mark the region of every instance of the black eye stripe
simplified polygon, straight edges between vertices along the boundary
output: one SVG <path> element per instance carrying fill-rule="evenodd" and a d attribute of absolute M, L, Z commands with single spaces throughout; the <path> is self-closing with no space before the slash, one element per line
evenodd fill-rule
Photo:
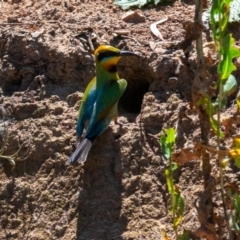
<path fill-rule="evenodd" d="M 105 51 L 107 52 L 102 52 L 98 54 L 97 58 L 99 62 L 103 60 L 104 58 L 111 57 L 120 56 L 120 53 L 109 51 Z"/>

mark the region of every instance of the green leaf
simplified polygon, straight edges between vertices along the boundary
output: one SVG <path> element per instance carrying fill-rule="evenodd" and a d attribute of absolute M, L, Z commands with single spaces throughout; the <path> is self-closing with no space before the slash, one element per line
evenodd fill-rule
<path fill-rule="evenodd" d="M 167 169 L 166 168 L 165 173 L 167 184 L 168 189 L 169 193 L 175 193 L 174 185 L 173 182 L 173 178 L 172 177 L 169 169 Z"/>
<path fill-rule="evenodd" d="M 214 40 L 217 41 L 219 40 L 220 36 L 221 29 L 220 31 L 219 27 L 220 23 L 219 22 L 219 17 L 220 15 L 222 19 L 221 11 L 221 7 L 219 5 L 220 2 L 218 1 L 213 1 L 213 4 L 210 11 L 211 24 L 213 35 Z"/>
<path fill-rule="evenodd" d="M 229 157 L 228 158 L 227 156 L 223 158 L 221 162 L 221 166 L 223 169 L 226 168 L 226 167 L 230 160 Z"/>
<path fill-rule="evenodd" d="M 213 118 L 214 112 L 214 107 L 209 96 L 205 93 L 204 95 L 198 103 L 200 105 L 204 106 L 206 110 L 208 117 L 209 115 L 209 120 L 211 124 L 211 126 L 213 130 L 216 133 L 214 134 L 218 134 L 218 122 Z M 220 131 L 218 136 L 222 138 L 224 136 L 223 132 Z"/>
<path fill-rule="evenodd" d="M 173 195 L 175 195 L 174 199 L 175 198 L 174 204 L 173 206 L 176 216 L 174 219 L 174 227 L 176 230 L 178 226 L 182 220 L 185 207 L 185 204 L 184 199 L 178 191 L 174 191 L 177 192 Z"/>
<path fill-rule="evenodd" d="M 177 163 L 173 163 L 172 166 L 172 171 L 174 171 L 178 169 L 178 164 Z"/>
<path fill-rule="evenodd" d="M 114 4 L 119 6 L 124 10 L 128 9 L 132 7 L 136 7 L 140 8 L 146 5 L 147 4 L 152 3 L 156 5 L 161 2 L 170 2 L 174 0 L 115 0 L 114 3 Z"/>
<path fill-rule="evenodd" d="M 221 55 L 221 59 L 220 63 L 218 67 L 218 71 L 220 75 L 221 80 L 227 80 L 230 75 L 232 71 L 236 70 L 236 66 L 233 63 L 233 59 L 237 57 L 240 57 L 240 50 L 238 47 L 234 46 L 235 41 L 231 34 L 226 34 L 223 40 L 223 46 L 221 47 L 222 51 Z"/>
<path fill-rule="evenodd" d="M 160 139 L 160 143 L 163 153 L 163 155 L 168 159 L 170 159 L 171 153 L 170 148 L 168 146 L 166 139 L 167 138 L 164 134 L 163 137 L 162 135 Z"/>
<path fill-rule="evenodd" d="M 150 2 L 147 0 L 115 0 L 114 3 L 114 4 L 119 6 L 124 10 L 128 9 L 134 6 L 138 7 L 139 8 L 140 8 L 147 4 L 148 3 Z"/>
<path fill-rule="evenodd" d="M 166 140 L 168 144 L 172 147 L 173 147 L 175 143 L 176 131 L 174 128 L 169 128 L 165 130 L 165 132 L 167 136 Z"/>
<path fill-rule="evenodd" d="M 222 15 L 221 22 L 219 22 L 219 26 L 221 27 L 222 31 L 226 31 L 225 30 L 227 26 L 229 17 L 230 9 L 230 4 L 231 0 L 222 0 L 220 4 L 221 4 L 221 11 Z"/>
<path fill-rule="evenodd" d="M 227 97 L 231 95 L 232 93 L 236 91 L 237 87 L 237 82 L 235 77 L 231 74 L 230 75 L 227 80 L 223 86 L 223 97 Z"/>
<path fill-rule="evenodd" d="M 237 87 L 237 82 L 235 77 L 231 74 L 230 75 L 225 83 L 224 83 L 223 87 L 222 100 L 221 107 L 225 106 L 227 102 L 227 99 L 226 98 L 232 94 L 232 93 L 236 91 Z M 219 95 L 218 97 L 213 105 L 214 109 L 217 109 L 219 104 Z"/>
<path fill-rule="evenodd" d="M 172 154 L 175 143 L 176 134 L 176 130 L 173 128 L 169 128 L 165 130 L 165 135 L 162 135 L 160 139 L 160 145 L 161 145 L 164 156 L 168 159 L 170 159 L 171 155 Z"/>

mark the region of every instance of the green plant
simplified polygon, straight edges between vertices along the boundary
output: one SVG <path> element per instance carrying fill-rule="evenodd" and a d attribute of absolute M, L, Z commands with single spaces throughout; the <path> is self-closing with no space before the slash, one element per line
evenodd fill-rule
<path fill-rule="evenodd" d="M 15 153 L 11 155 L 3 155 L 4 149 L 2 149 L 4 148 L 0 149 L 0 159 L 3 159 L 9 161 L 12 167 L 13 170 L 15 167 L 15 160 L 14 160 L 17 155 L 19 151 L 18 151 Z"/>
<path fill-rule="evenodd" d="M 194 22 L 192 24 L 194 31 L 194 36 L 191 40 L 196 40 L 197 60 L 197 68 L 195 72 L 195 76 L 192 89 L 192 96 L 193 104 L 198 114 L 199 118 L 201 134 L 201 138 L 197 152 L 201 157 L 202 163 L 202 170 L 204 185 L 203 191 L 199 196 L 199 206 L 196 206 L 198 213 L 200 225 L 201 237 L 208 239 L 215 239 L 219 236 L 221 239 L 221 231 L 217 232 L 215 227 L 216 219 L 214 212 L 213 193 L 214 185 L 211 162 L 212 152 L 218 156 L 218 163 L 220 171 L 219 179 L 225 218 L 228 229 L 228 239 L 231 239 L 231 228 L 229 221 L 225 199 L 226 194 L 224 188 L 224 179 L 223 170 L 227 163 L 226 156 L 234 157 L 236 165 L 240 165 L 240 137 L 233 139 L 233 145 L 231 149 L 227 148 L 222 144 L 224 140 L 224 134 L 221 130 L 221 124 L 225 125 L 225 133 L 229 133 L 229 130 L 234 121 L 236 122 L 237 116 L 240 112 L 240 91 L 237 95 L 236 101 L 238 109 L 234 116 L 228 119 L 225 123 L 221 122 L 221 115 L 223 107 L 227 106 L 227 98 L 237 90 L 237 82 L 232 72 L 237 69 L 233 62 L 235 58 L 240 56 L 240 50 L 235 44 L 234 39 L 227 29 L 230 13 L 230 6 L 231 0 L 213 0 L 210 15 L 212 34 L 218 55 L 217 62 L 217 82 L 214 84 L 208 69 L 203 53 L 202 30 L 202 17 L 203 1 L 206 5 L 206 1 L 199 0 L 195 0 L 196 6 Z M 213 147 L 209 145 L 210 131 L 211 127 L 217 138 L 216 143 Z M 215 95 L 213 92 L 214 87 L 217 94 L 216 100 L 213 102 Z M 232 13 L 234 12 L 232 8 Z"/>
<path fill-rule="evenodd" d="M 161 136 L 160 140 L 160 144 L 163 152 L 164 157 L 169 161 L 169 165 L 170 166 L 165 169 L 165 173 L 167 185 L 168 192 L 170 193 L 171 197 L 171 210 L 173 221 L 173 229 L 176 235 L 176 239 L 187 239 L 187 232 L 185 232 L 181 235 L 178 234 L 178 227 L 182 220 L 184 211 L 185 205 L 184 199 L 180 192 L 178 188 L 174 183 L 174 178 L 173 173 L 178 167 L 178 165 L 172 161 L 172 153 L 173 153 L 176 142 L 176 130 L 172 128 L 169 128 L 165 130 L 165 134 Z M 164 238 L 167 239 L 166 233 L 164 231 Z"/>
<path fill-rule="evenodd" d="M 221 112 L 224 105 L 225 107 L 227 97 L 237 90 L 237 82 L 235 78 L 231 73 L 237 69 L 233 62 L 234 58 L 240 57 L 240 52 L 239 48 L 235 46 L 235 41 L 231 34 L 227 30 L 227 26 L 229 21 L 230 11 L 230 6 L 231 0 L 213 0 L 213 2 L 210 13 L 211 27 L 213 39 L 215 43 L 218 56 L 218 65 L 217 67 L 218 79 L 215 87 L 218 91 L 218 95 L 216 101 L 213 103 L 211 100 L 211 96 L 206 92 L 202 92 L 202 97 L 197 103 L 204 108 L 209 118 L 210 125 L 214 131 L 217 136 L 217 140 L 216 149 L 221 149 L 221 139 L 225 136 L 220 129 L 221 123 Z M 229 239 L 231 239 L 231 228 L 229 224 L 224 195 L 224 182 L 223 169 L 224 165 L 223 163 L 224 155 L 220 151 L 216 151 L 218 154 L 218 160 L 220 172 L 220 176 L 219 176 L 222 198 L 226 221 L 228 226 Z M 228 155 L 233 155 L 236 153 L 236 149 L 230 151 Z M 217 120 L 212 116 L 217 112 Z"/>
<path fill-rule="evenodd" d="M 211 97 L 205 91 L 204 96 L 199 102 L 200 105 L 205 105 L 210 119 L 211 126 L 214 131 L 218 136 L 218 140 L 223 137 L 223 133 L 220 130 L 220 113 L 222 108 L 226 103 L 226 98 L 232 94 L 237 88 L 237 82 L 235 78 L 231 73 L 237 69 L 233 62 L 233 58 L 240 57 L 240 52 L 239 48 L 234 45 L 235 41 L 231 34 L 227 32 L 227 25 L 229 20 L 230 12 L 230 6 L 231 0 L 214 0 L 211 9 L 210 14 L 212 34 L 216 47 L 218 54 L 218 61 L 219 59 L 217 70 L 218 75 L 218 79 L 217 83 L 215 87 L 218 88 L 218 96 L 216 101 L 212 104 Z M 218 118 L 216 121 L 213 117 L 213 114 L 217 111 Z"/>
<path fill-rule="evenodd" d="M 4 154 L 7 148 L 7 143 L 8 135 L 7 133 L 5 138 L 4 138 L 2 146 L 0 150 L 0 159 L 6 160 L 9 161 L 10 165 L 12 166 L 12 170 L 14 169 L 16 165 L 16 161 L 22 161 L 24 160 L 30 155 L 31 151 L 31 142 L 32 138 L 30 137 L 29 136 L 28 141 L 22 142 L 24 143 L 19 144 L 18 150 L 13 154 L 9 155 L 10 154 Z M 21 157 L 20 154 L 20 153 L 24 148 L 24 153 Z M 7 130 L 6 130 L 7 132 L 9 131 Z"/>

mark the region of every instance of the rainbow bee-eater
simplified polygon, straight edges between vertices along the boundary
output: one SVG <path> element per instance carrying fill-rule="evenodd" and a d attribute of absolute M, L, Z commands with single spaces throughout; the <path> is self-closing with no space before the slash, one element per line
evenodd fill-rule
<path fill-rule="evenodd" d="M 94 52 L 96 64 L 96 75 L 89 83 L 85 91 L 81 103 L 77 123 L 77 138 L 78 144 L 76 150 L 65 164 L 70 164 L 75 162 L 84 163 L 87 159 L 88 154 L 95 139 L 106 130 L 113 118 L 116 121 L 118 114 L 118 101 L 123 94 L 127 86 L 127 81 L 124 79 L 120 79 L 117 72 L 117 62 L 124 56 L 139 56 L 131 51 L 122 51 L 114 47 L 107 45 L 101 45 Z"/>

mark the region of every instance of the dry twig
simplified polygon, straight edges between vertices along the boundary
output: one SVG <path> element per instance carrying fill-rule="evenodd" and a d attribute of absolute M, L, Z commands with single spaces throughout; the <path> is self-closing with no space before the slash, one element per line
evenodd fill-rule
<path fill-rule="evenodd" d="M 163 41 L 165 41 L 163 37 L 162 36 L 162 35 L 158 29 L 157 30 L 157 25 L 165 22 L 169 19 L 167 18 L 169 17 L 165 18 L 156 22 L 155 22 L 150 25 L 150 29 L 153 34 L 157 37 Z"/>

